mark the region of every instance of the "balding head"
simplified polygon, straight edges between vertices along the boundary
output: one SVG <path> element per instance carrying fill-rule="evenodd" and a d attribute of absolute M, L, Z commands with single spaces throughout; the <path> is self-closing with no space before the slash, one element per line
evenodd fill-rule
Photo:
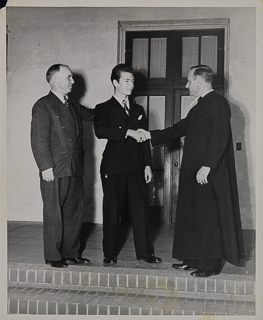
<path fill-rule="evenodd" d="M 55 64 L 49 68 L 46 74 L 46 78 L 52 90 L 61 94 L 64 95 L 72 91 L 72 86 L 74 82 L 71 70 L 70 70 L 69 66 L 61 64 Z"/>

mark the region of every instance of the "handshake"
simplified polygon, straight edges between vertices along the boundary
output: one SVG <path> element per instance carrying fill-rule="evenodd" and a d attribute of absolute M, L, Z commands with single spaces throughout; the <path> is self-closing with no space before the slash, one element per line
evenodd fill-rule
<path fill-rule="evenodd" d="M 150 132 L 143 129 L 137 129 L 137 131 L 135 130 L 128 129 L 126 137 L 127 136 L 129 136 L 133 138 L 138 142 L 140 143 L 146 141 L 146 140 L 150 140 L 151 138 Z"/>

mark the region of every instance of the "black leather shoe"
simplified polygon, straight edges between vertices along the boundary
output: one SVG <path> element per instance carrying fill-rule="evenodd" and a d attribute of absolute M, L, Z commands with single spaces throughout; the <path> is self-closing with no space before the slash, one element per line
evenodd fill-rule
<path fill-rule="evenodd" d="M 83 258 L 79 257 L 75 258 L 67 258 L 63 259 L 66 264 L 71 265 L 89 264 L 90 262 L 90 260 L 88 259 Z"/>
<path fill-rule="evenodd" d="M 212 269 L 210 270 L 197 269 L 199 270 L 197 270 L 193 272 L 191 272 L 191 276 L 196 277 L 208 277 L 219 274 L 221 272 L 218 272 Z"/>
<path fill-rule="evenodd" d="M 137 260 L 142 261 L 149 263 L 161 263 L 162 261 L 162 259 L 158 257 L 157 257 L 154 255 L 150 255 L 149 257 L 145 257 L 137 256 Z"/>
<path fill-rule="evenodd" d="M 196 268 L 194 268 L 186 264 L 182 264 L 184 263 L 180 264 L 173 264 L 172 267 L 178 270 L 183 271 L 192 270 L 196 270 Z"/>
<path fill-rule="evenodd" d="M 103 263 L 107 265 L 110 264 L 116 264 L 117 262 L 117 258 L 113 258 L 105 257 L 104 256 Z"/>
<path fill-rule="evenodd" d="M 68 264 L 63 261 L 64 260 L 54 261 L 50 261 L 46 260 L 45 262 L 46 264 L 52 266 L 50 267 L 59 268 L 64 268 L 68 267 Z"/>

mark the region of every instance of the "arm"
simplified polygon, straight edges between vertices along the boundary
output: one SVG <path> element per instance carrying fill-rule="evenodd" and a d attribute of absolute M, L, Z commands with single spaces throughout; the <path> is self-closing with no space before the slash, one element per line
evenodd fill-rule
<path fill-rule="evenodd" d="M 108 114 L 106 105 L 97 105 L 95 109 L 94 126 L 96 136 L 100 139 L 104 139 L 120 141 L 124 142 L 126 137 L 127 132 L 127 128 L 119 127 L 114 127 L 109 124 Z"/>
<path fill-rule="evenodd" d="M 225 99 L 222 99 L 214 101 L 216 102 L 211 105 L 211 115 L 212 127 L 210 136 L 208 144 L 206 150 L 206 154 L 204 159 L 203 166 L 209 167 L 215 169 L 216 169 L 224 154 L 231 138 L 231 131 L 230 118 L 231 114 L 229 105 Z"/>
<path fill-rule="evenodd" d="M 210 137 L 206 152 L 206 155 L 204 160 L 204 164 L 197 173 L 196 178 L 198 183 L 203 184 L 209 183 L 207 178 L 211 170 L 211 168 L 216 169 L 224 154 L 229 143 L 231 135 L 230 117 L 231 115 L 230 108 L 226 100 L 216 100 L 214 104 L 211 105 L 211 110 L 212 128 Z"/>
<path fill-rule="evenodd" d="M 39 100 L 33 107 L 32 111 L 31 134 L 31 145 L 34 157 L 36 161 L 38 167 L 41 172 L 54 167 L 55 165 L 51 151 L 50 140 L 50 127 L 51 121 L 49 112 L 44 102 Z"/>
<path fill-rule="evenodd" d="M 151 137 L 151 141 L 153 146 L 164 143 L 172 142 L 173 141 L 177 138 L 179 138 L 186 135 L 189 123 L 190 117 L 189 115 L 184 119 L 183 119 L 176 123 L 172 126 L 162 130 L 152 130 L 150 131 Z M 189 114 L 192 111 L 190 110 Z"/>
<path fill-rule="evenodd" d="M 95 114 L 95 110 L 90 108 L 85 107 L 81 105 L 78 103 L 81 116 L 82 121 L 93 121 L 94 119 Z"/>

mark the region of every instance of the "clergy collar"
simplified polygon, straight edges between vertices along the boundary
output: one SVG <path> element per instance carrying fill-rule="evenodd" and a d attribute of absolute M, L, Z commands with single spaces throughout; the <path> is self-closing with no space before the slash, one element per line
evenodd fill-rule
<path fill-rule="evenodd" d="M 210 90 L 204 94 L 199 97 L 202 97 L 203 99 L 204 96 L 213 91 L 215 90 L 213 89 Z"/>

